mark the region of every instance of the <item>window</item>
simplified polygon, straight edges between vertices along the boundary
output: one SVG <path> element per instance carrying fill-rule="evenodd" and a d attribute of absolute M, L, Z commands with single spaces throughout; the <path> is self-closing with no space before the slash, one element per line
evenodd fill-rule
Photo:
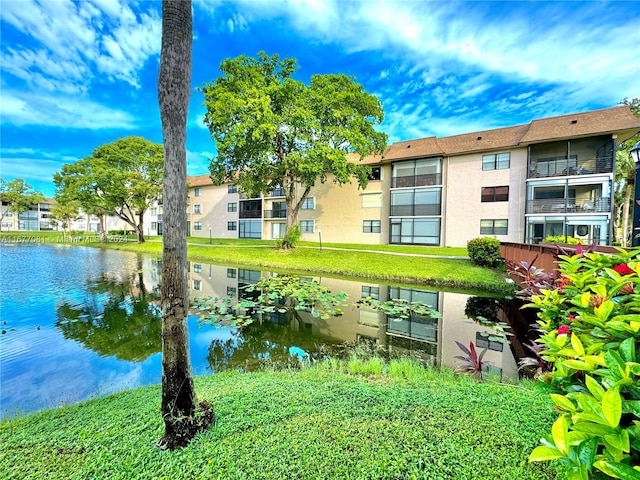
<path fill-rule="evenodd" d="M 508 220 L 504 219 L 481 219 L 480 234 L 483 235 L 507 235 L 508 231 Z"/>
<path fill-rule="evenodd" d="M 306 209 L 315 209 L 315 197 L 310 197 L 306 198 L 301 207 L 301 209 L 305 210 Z"/>
<path fill-rule="evenodd" d="M 235 287 L 227 287 L 227 291 L 226 295 L 229 297 L 235 297 L 237 291 Z"/>
<path fill-rule="evenodd" d="M 235 221 L 231 221 L 227 222 L 227 230 L 230 231 L 236 231 L 237 229 L 237 222 Z"/>
<path fill-rule="evenodd" d="M 234 268 L 227 268 L 227 278 L 236 278 L 236 269 Z"/>
<path fill-rule="evenodd" d="M 259 220 L 241 220 L 239 224 L 239 238 L 247 238 L 262 239 L 262 222 Z"/>
<path fill-rule="evenodd" d="M 314 225 L 315 221 L 313 220 L 304 220 L 300 222 L 300 226 L 301 232 L 313 233 L 314 231 Z"/>
<path fill-rule="evenodd" d="M 237 210 L 237 203 L 235 202 L 230 202 L 232 203 L 228 203 L 227 206 L 228 212 L 236 212 Z"/>
<path fill-rule="evenodd" d="M 510 168 L 510 153 L 505 153 L 493 154 L 487 155 L 483 155 L 482 160 L 482 170 L 484 171 L 502 169 L 506 169 Z"/>
<path fill-rule="evenodd" d="M 201 290 L 201 281 L 199 280 L 194 280 L 193 283 L 193 289 L 196 290 Z"/>
<path fill-rule="evenodd" d="M 157 222 L 151 222 L 151 229 L 153 230 L 157 230 Z"/>
<path fill-rule="evenodd" d="M 193 209 L 193 213 L 196 214 L 201 214 L 202 212 L 202 208 L 201 204 L 194 204 Z"/>
<path fill-rule="evenodd" d="M 498 337 L 487 332 L 481 332 L 477 331 L 476 334 L 476 348 L 485 348 L 496 351 L 501 352 L 503 351 L 504 344 L 500 341 L 492 339 Z"/>
<path fill-rule="evenodd" d="M 155 207 L 150 209 L 150 214 L 153 216 L 157 216 L 157 210 L 159 210 Z"/>
<path fill-rule="evenodd" d="M 197 197 L 201 197 L 202 195 L 202 189 L 201 187 L 198 187 L 194 188 L 194 196 Z"/>
<path fill-rule="evenodd" d="M 194 264 L 193 265 L 193 269 L 194 273 L 201 273 L 202 271 L 202 264 L 196 264 L 198 263 Z"/>
<path fill-rule="evenodd" d="M 397 162 L 392 165 L 392 188 L 422 186 L 437 185 L 441 185 L 441 157 L 434 159 L 426 159 L 411 161 L 407 161 Z"/>
<path fill-rule="evenodd" d="M 391 216 L 423 216 L 440 215 L 441 211 L 441 191 L 439 187 L 434 189 L 409 189 L 395 190 L 391 192 Z"/>
<path fill-rule="evenodd" d="M 363 233 L 380 233 L 381 231 L 381 221 L 379 220 L 364 220 L 363 223 Z"/>
<path fill-rule="evenodd" d="M 202 222 L 198 221 L 197 221 L 195 222 L 194 223 L 194 230 L 198 231 L 202 230 Z"/>
<path fill-rule="evenodd" d="M 481 202 L 494 202 L 509 201 L 509 186 L 499 186 L 497 187 L 483 187 L 481 191 Z"/>
<path fill-rule="evenodd" d="M 258 219 L 262 217 L 262 200 L 245 200 L 240 203 L 240 208 L 239 217 L 244 219 L 253 218 L 258 218 Z"/>
<path fill-rule="evenodd" d="M 368 176 L 369 180 L 372 181 L 377 181 L 381 180 L 381 167 L 371 167 L 371 171 Z"/>
<path fill-rule="evenodd" d="M 439 245 L 440 239 L 440 218 L 400 218 L 391 220 L 391 232 L 390 239 L 391 243 L 402 244 L 412 244 L 435 245 Z"/>
<path fill-rule="evenodd" d="M 237 193 L 237 186 L 235 185 L 228 185 L 228 193 Z"/>
<path fill-rule="evenodd" d="M 371 297 L 373 299 L 379 299 L 379 287 L 365 286 L 363 284 L 361 291 L 361 298 Z"/>

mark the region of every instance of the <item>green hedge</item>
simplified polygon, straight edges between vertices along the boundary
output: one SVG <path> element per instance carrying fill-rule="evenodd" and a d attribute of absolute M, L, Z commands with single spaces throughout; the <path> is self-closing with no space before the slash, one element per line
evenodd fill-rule
<path fill-rule="evenodd" d="M 467 249 L 471 262 L 479 266 L 494 267 L 498 265 L 502 260 L 500 253 L 500 241 L 494 238 L 481 237 L 472 239 L 467 242 Z"/>

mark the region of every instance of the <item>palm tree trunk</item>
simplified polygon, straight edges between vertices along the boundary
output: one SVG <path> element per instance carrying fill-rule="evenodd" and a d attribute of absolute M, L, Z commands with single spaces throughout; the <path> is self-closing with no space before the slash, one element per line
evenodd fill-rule
<path fill-rule="evenodd" d="M 207 427 L 213 420 L 213 410 L 209 404 L 201 404 L 202 413 L 197 411 L 189 352 L 186 322 L 189 307 L 187 276 L 186 212 L 187 204 L 186 161 L 186 125 L 191 83 L 192 19 L 190 0 L 162 0 L 162 44 L 158 85 L 158 92 L 164 142 L 164 177 L 163 196 L 164 202 L 163 263 L 161 287 L 162 321 L 162 398 L 161 409 L 165 427 L 165 433 L 158 443 L 159 447 L 172 450 L 187 445 L 197 432 Z"/>

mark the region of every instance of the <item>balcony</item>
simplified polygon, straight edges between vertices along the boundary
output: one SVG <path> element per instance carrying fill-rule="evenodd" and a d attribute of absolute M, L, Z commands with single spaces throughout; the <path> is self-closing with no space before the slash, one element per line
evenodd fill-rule
<path fill-rule="evenodd" d="M 597 197 L 593 199 L 586 199 L 582 200 L 574 198 L 563 198 L 528 200 L 526 207 L 526 214 L 550 214 L 583 213 L 609 213 L 611 206 L 609 197 Z"/>
<path fill-rule="evenodd" d="M 288 216 L 286 210 L 264 210 L 264 218 L 267 219 L 284 219 Z"/>
<path fill-rule="evenodd" d="M 611 173 L 613 168 L 613 157 L 579 160 L 575 158 L 549 159 L 541 159 L 530 162 L 528 178 L 543 178 L 563 176 L 580 176 L 594 174 Z"/>
<path fill-rule="evenodd" d="M 442 177 L 441 173 L 433 173 L 431 174 L 421 174 L 413 176 L 397 176 L 392 178 L 392 188 L 397 188 L 421 186 L 430 186 L 441 185 L 442 181 Z"/>
<path fill-rule="evenodd" d="M 271 197 L 284 197 L 285 195 L 284 189 L 282 188 L 276 188 L 276 189 L 268 195 Z"/>

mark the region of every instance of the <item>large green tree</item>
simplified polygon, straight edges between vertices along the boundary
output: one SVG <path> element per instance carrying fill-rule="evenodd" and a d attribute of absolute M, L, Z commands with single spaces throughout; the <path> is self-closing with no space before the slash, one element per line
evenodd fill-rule
<path fill-rule="evenodd" d="M 614 200 L 614 206 L 617 222 L 620 227 L 620 244 L 625 247 L 630 243 L 631 233 L 631 227 L 629 223 L 629 218 L 632 212 L 633 206 L 632 196 L 634 191 L 636 166 L 630 156 L 630 150 L 636 143 L 640 142 L 640 133 L 638 133 L 621 144 L 616 153 L 616 170 L 615 174 L 616 182 L 616 188 Z M 640 118 L 640 98 L 635 98 L 631 99 L 625 98 L 619 103 L 628 106 L 634 115 Z"/>
<path fill-rule="evenodd" d="M 162 192 L 163 170 L 163 148 L 161 144 L 153 143 L 141 137 L 131 136 L 97 147 L 90 157 L 86 157 L 76 163 L 63 165 L 62 170 L 54 175 L 54 182 L 57 188 L 56 196 L 62 196 L 71 200 L 78 199 L 86 213 L 98 215 L 102 217 L 106 214 L 113 214 L 132 227 L 136 233 L 139 244 L 144 242 L 143 217 L 146 211 Z"/>
<path fill-rule="evenodd" d="M 315 182 L 330 179 L 341 185 L 355 179 L 362 188 L 366 187 L 370 171 L 368 167 L 348 160 L 348 153 L 356 153 L 361 161 L 367 155 L 383 154 L 387 141 L 387 135 L 374 129 L 384 118 L 382 105 L 376 97 L 370 94 L 352 77 L 341 74 L 312 75 L 309 85 L 291 78 L 297 69 L 296 60 L 260 52 L 256 58 L 244 56 L 224 60 L 221 65 L 222 76 L 202 87 L 207 110 L 204 121 L 216 143 L 217 153 L 210 166 L 211 177 L 215 184 L 229 182 L 239 185 L 241 190 L 250 197 L 270 193 L 281 187 L 284 191 L 287 208 L 287 221 L 283 247 L 291 247 L 287 234 L 292 226 L 296 224 L 299 211 Z"/>
<path fill-rule="evenodd" d="M 164 218 L 161 295 L 162 315 L 162 394 L 161 411 L 165 426 L 164 436 L 157 442 L 159 447 L 171 450 L 184 446 L 201 430 L 207 428 L 214 418 L 213 409 L 207 402 L 201 402 L 196 408 L 195 391 L 191 369 L 186 323 L 189 305 L 187 271 L 187 226 L 186 222 L 187 196 L 186 169 L 186 126 L 191 84 L 192 52 L 192 13 L 190 0 L 162 0 L 162 41 L 158 82 L 158 95 L 164 142 Z"/>
<path fill-rule="evenodd" d="M 44 200 L 43 194 L 39 191 L 33 189 L 33 187 L 20 178 L 17 178 L 8 182 L 0 177 L 0 200 L 5 208 L 0 208 L 0 232 L 1 230 L 1 224 L 8 212 L 17 215 L 28 210 L 31 205 L 36 205 Z"/>

